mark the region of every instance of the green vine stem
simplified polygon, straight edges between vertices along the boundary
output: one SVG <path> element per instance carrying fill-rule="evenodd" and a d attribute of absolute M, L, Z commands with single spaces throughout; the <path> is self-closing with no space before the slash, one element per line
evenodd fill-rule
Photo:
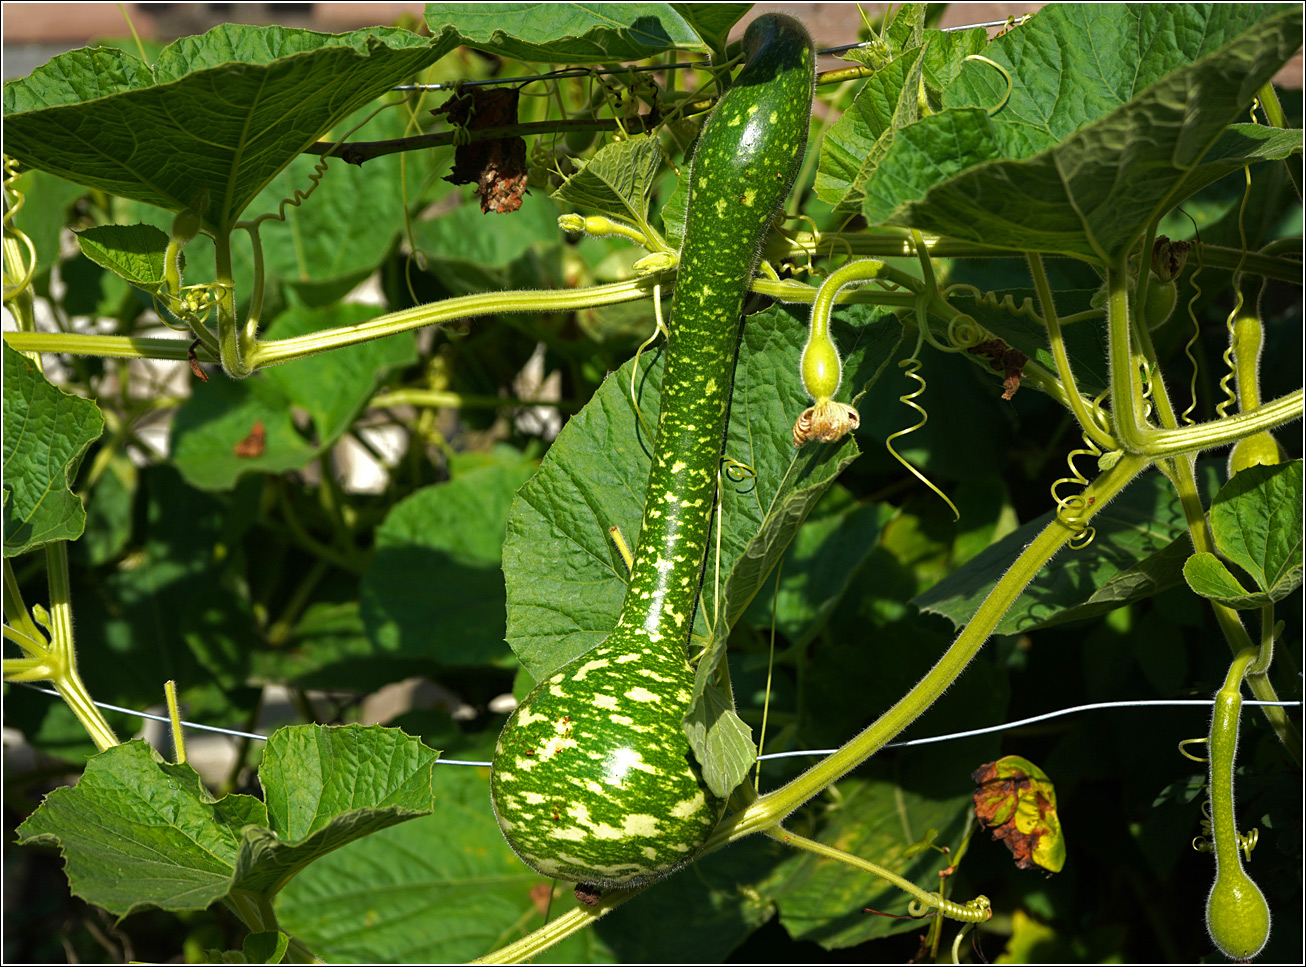
<path fill-rule="evenodd" d="M 1005 573 L 948 650 L 916 686 L 857 737 L 782 788 L 765 795 L 739 813 L 726 818 L 710 838 L 706 850 L 710 850 L 775 825 L 796 808 L 860 764 L 914 721 L 955 681 L 992 632 L 993 628 L 1043 567 L 1076 533 L 1055 518 L 1028 546 Z M 1081 523 L 1085 523 L 1152 462 L 1144 456 L 1126 455 L 1083 491 L 1087 505 Z"/>
<path fill-rule="evenodd" d="M 498 964 L 519 963 L 528 961 L 570 936 L 591 925 L 605 915 L 639 894 L 648 887 L 643 886 L 624 890 L 606 890 L 594 906 L 578 905 L 529 934 L 483 957 L 469 962 L 475 964 Z"/>
<path fill-rule="evenodd" d="M 1122 448 L 1129 453 L 1159 458 L 1189 454 L 1233 443 L 1245 436 L 1278 427 L 1301 417 L 1305 395 L 1300 388 L 1252 411 L 1182 427 L 1175 426 L 1171 411 L 1169 428 L 1152 428 L 1144 418 L 1140 365 L 1146 359 L 1133 350 L 1126 269 L 1121 261 L 1107 271 L 1109 357 L 1113 428 Z M 1157 379 L 1154 394 L 1159 416 L 1165 416 L 1161 409 L 1169 407 L 1168 401 Z M 1151 343 L 1144 332 L 1138 337 Z"/>
<path fill-rule="evenodd" d="M 1051 288 L 1045 272 L 1041 256 L 1037 253 L 1028 253 L 1027 258 L 1043 317 L 1047 327 L 1051 349 L 1056 365 L 1059 378 L 1065 391 L 1066 400 L 1084 432 L 1097 445 L 1107 451 L 1119 450 L 1119 445 L 1113 437 L 1101 427 L 1089 409 L 1090 403 L 1083 398 L 1073 375 L 1069 358 L 1064 342 Z"/>
<path fill-rule="evenodd" d="M 91 698 L 77 671 L 66 541 L 57 541 L 47 545 L 45 550 L 50 609 L 45 617 L 38 611 L 35 620 L 24 604 L 10 562 L 6 560 L 4 566 L 4 608 L 6 637 L 20 645 L 27 657 L 23 659 L 6 659 L 3 664 L 5 680 L 48 680 L 76 716 L 100 752 L 118 744 L 117 738 Z M 45 625 L 49 635 L 48 643 L 37 627 L 38 622 Z"/>
<path fill-rule="evenodd" d="M 1207 442 L 1218 437 L 1211 429 L 1236 426 L 1268 413 L 1280 414 L 1284 400 L 1296 402 L 1281 422 L 1301 417 L 1301 389 L 1257 410 L 1177 429 L 1177 418 L 1161 379 L 1153 380 L 1152 401 L 1164 429 L 1152 429 L 1142 420 L 1143 404 L 1139 384 L 1140 364 L 1147 363 L 1156 372 L 1156 357 L 1146 325 L 1133 326 L 1129 314 L 1126 274 L 1122 263 L 1108 272 L 1108 346 L 1114 425 L 1123 448 L 1158 459 L 1177 490 L 1195 551 L 1216 552 L 1196 484 L 1195 455 L 1198 450 L 1231 442 L 1281 423 L 1244 430 L 1216 443 Z M 1300 764 L 1302 755 L 1300 735 L 1282 707 L 1263 704 L 1262 711 L 1291 756 Z M 1210 602 L 1217 620 L 1234 654 L 1253 645 L 1237 611 L 1216 602 Z M 1267 703 L 1279 700 L 1266 674 L 1262 671 L 1247 682 L 1257 698 Z M 1182 448 L 1168 450 L 1164 440 L 1198 440 Z"/>
<path fill-rule="evenodd" d="M 220 232 L 215 237 L 215 277 L 221 293 L 217 303 L 218 325 L 218 341 L 220 361 L 228 376 L 238 379 L 247 377 L 253 373 L 255 368 L 253 361 L 254 340 L 251 333 L 241 325 L 237 315 L 230 243 L 230 232 Z"/>
<path fill-rule="evenodd" d="M 672 271 L 626 281 L 571 290 L 545 291 L 517 290 L 456 297 L 389 314 L 362 323 L 286 339 L 257 341 L 245 360 L 256 369 L 460 318 L 508 312 L 550 312 L 599 307 L 652 298 L 656 285 L 666 285 L 675 277 Z M 3 338 L 15 351 L 50 352 L 111 357 L 186 361 L 192 343 L 188 340 L 62 333 L 5 332 Z M 811 303 L 818 289 L 792 280 L 775 281 L 756 279 L 751 286 L 752 291 L 791 303 Z M 841 293 L 834 302 L 910 306 L 913 297 L 906 293 L 885 292 Z M 219 358 L 202 346 L 195 350 L 200 362 L 220 362 Z M 229 335 L 235 340 L 234 326 Z"/>

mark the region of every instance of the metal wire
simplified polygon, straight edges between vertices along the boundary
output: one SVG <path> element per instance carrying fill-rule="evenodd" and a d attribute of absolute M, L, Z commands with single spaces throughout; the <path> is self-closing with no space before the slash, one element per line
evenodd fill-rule
<path fill-rule="evenodd" d="M 574 77 L 600 76 L 679 69 L 712 67 L 711 63 L 706 61 L 691 61 L 664 65 L 595 70 L 583 68 L 568 68 L 537 75 L 448 82 L 432 84 L 410 84 L 395 86 L 390 90 L 403 92 L 412 91 L 443 91 L 461 88 L 525 83 Z M 866 41 L 818 50 L 817 55 L 837 54 L 870 46 L 879 41 Z M 940 28 L 940 32 L 957 32 L 972 29 L 1006 26 L 1009 21 L 1003 20 L 951 27 Z M 1031 15 L 1025 15 L 1012 19 L 1013 24 L 1020 24 Z"/>
<path fill-rule="evenodd" d="M 936 743 L 1014 729 L 1022 726 L 1082 712 L 1101 709 L 1158 706 L 1212 706 L 1214 699 L 1133 700 L 1093 703 L 1071 707 L 1006 723 L 972 730 L 886 744 L 883 748 L 897 748 Z M 267 741 L 267 736 L 182 720 L 180 724 L 184 727 L 261 741 Z M 166 716 L 134 710 L 102 702 L 94 701 L 98 707 L 145 719 L 167 723 L 171 720 Z M 759 755 L 758 760 L 765 760 L 804 756 L 820 756 L 832 754 L 836 749 L 804 750 Z M 1254 700 L 1243 701 L 1243 706 L 1263 706 L 1294 707 L 1302 705 L 1299 701 L 1266 702 Z M 491 763 L 487 761 L 437 759 L 437 764 L 490 767 Z M 57 691 L 30 683 L 19 682 L 14 684 L 19 684 L 44 694 L 60 697 Z"/>

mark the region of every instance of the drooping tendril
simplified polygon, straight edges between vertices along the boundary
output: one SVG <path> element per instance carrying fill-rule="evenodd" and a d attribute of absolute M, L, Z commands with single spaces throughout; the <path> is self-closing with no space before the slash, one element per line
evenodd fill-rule
<path fill-rule="evenodd" d="M 919 385 L 915 391 L 904 394 L 898 400 L 913 409 L 921 415 L 919 421 L 913 425 L 890 434 L 885 440 L 885 447 L 898 462 L 944 501 L 953 512 L 955 521 L 960 519 L 960 513 L 951 499 L 901 455 L 894 446 L 894 441 L 913 433 L 924 427 L 928 421 L 928 412 L 915 400 L 925 392 L 927 385 L 925 379 L 918 374 L 922 364 L 918 358 L 920 339 L 918 338 L 917 351 L 909 358 L 901 361 L 899 365 L 908 377 L 915 380 Z"/>
<path fill-rule="evenodd" d="M 1242 310 L 1244 299 L 1241 286 L 1239 282 L 1245 261 L 1247 249 L 1247 240 L 1244 219 L 1251 189 L 1251 178 L 1250 167 L 1244 167 L 1245 181 L 1245 189 L 1239 210 L 1238 223 L 1241 250 L 1238 264 L 1233 275 L 1236 296 L 1234 306 L 1226 320 L 1229 343 L 1221 358 L 1227 371 L 1218 384 L 1224 397 L 1216 407 L 1217 416 L 1221 418 L 1228 416 L 1229 409 L 1237 404 L 1237 396 L 1232 384 L 1236 376 L 1235 343 L 1235 322 Z"/>
<path fill-rule="evenodd" d="M 1197 392 L 1198 362 L 1192 350 L 1200 338 L 1200 327 L 1194 307 L 1203 294 L 1198 280 L 1202 267 L 1202 246 L 1199 244 L 1195 246 L 1197 262 L 1189 281 L 1194 291 L 1187 305 L 1187 310 L 1192 327 L 1192 333 L 1184 347 L 1184 353 L 1190 364 L 1191 369 L 1190 386 L 1190 403 L 1180 415 L 1185 426 L 1194 423 L 1192 415 L 1197 406 Z"/>

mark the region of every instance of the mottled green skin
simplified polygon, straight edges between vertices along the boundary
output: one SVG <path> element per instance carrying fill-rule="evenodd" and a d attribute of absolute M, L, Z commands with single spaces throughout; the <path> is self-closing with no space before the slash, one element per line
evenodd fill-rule
<path fill-rule="evenodd" d="M 749 62 L 714 110 L 699 140 L 692 163 L 685 234 L 670 323 L 657 438 L 630 584 L 615 629 L 603 645 L 572 661 L 532 691 L 506 724 L 496 749 L 490 786 L 497 818 L 510 844 L 527 864 L 547 875 L 605 886 L 626 886 L 663 876 L 693 858 L 720 819 L 725 804 L 703 785 L 682 726 L 692 693 L 693 673 L 685 656 L 700 584 L 731 392 L 740 314 L 763 241 L 794 180 L 807 141 L 815 62 L 810 39 L 799 23 L 779 14 L 754 20 L 744 38 Z"/>

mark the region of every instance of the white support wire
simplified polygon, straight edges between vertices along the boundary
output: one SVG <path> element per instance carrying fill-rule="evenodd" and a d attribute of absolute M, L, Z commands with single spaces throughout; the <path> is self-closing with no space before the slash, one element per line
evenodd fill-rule
<path fill-rule="evenodd" d="M 886 744 L 883 748 L 898 748 L 935 743 L 1006 731 L 1027 725 L 1087 711 L 1114 708 L 1191 706 L 1212 706 L 1215 699 L 1176 699 L 1172 700 L 1130 700 L 1084 704 L 997 725 L 971 730 Z M 179 724 L 188 728 L 266 742 L 267 736 L 182 720 Z M 102 702 L 94 701 L 98 707 L 144 719 L 167 723 L 171 720 L 166 716 L 134 710 Z M 758 755 L 758 761 L 803 756 L 822 756 L 834 753 L 836 749 L 804 750 Z M 1303 703 L 1297 701 L 1264 702 L 1256 700 L 1245 700 L 1243 706 L 1297 707 Z M 492 764 L 486 761 L 456 760 L 440 758 L 436 764 L 488 767 Z M 30 683 L 13 683 L 23 685 L 43 694 L 59 697 L 59 692 Z"/>

